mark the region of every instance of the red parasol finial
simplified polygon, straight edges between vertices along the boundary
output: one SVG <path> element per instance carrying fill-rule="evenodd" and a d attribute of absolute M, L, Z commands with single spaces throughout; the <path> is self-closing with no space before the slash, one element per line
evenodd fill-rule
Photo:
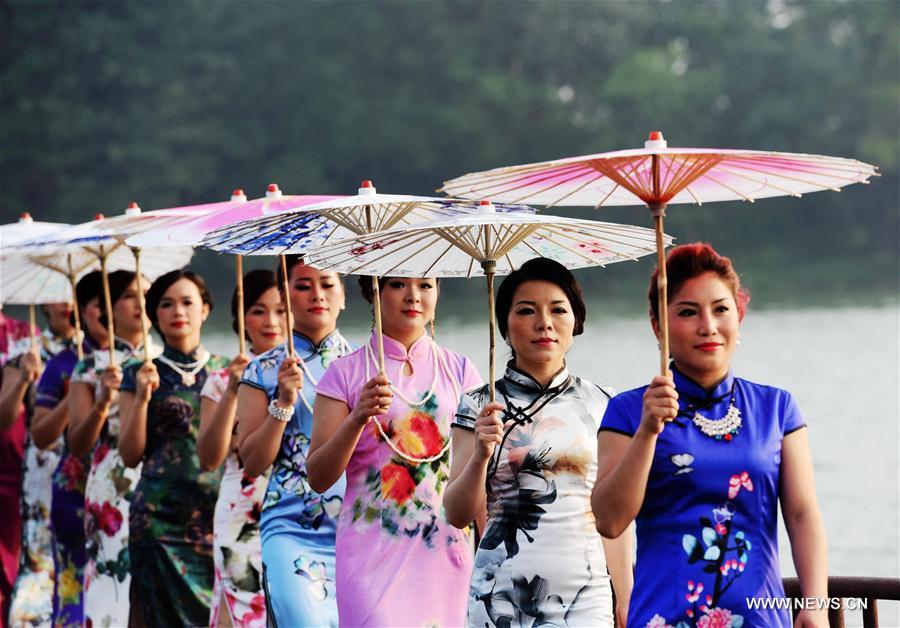
<path fill-rule="evenodd" d="M 128 216 L 132 216 L 137 215 L 141 213 L 141 209 L 136 201 L 131 201 L 127 207 L 124 213 Z"/>
<path fill-rule="evenodd" d="M 266 198 L 278 198 L 282 197 L 282 193 L 277 184 L 271 183 L 267 186 Z"/>
<path fill-rule="evenodd" d="M 247 199 L 243 189 L 237 187 L 232 193 L 230 201 L 246 201 Z M 273 184 L 269 186 L 270 189 L 274 186 L 277 191 L 277 185 Z"/>
<path fill-rule="evenodd" d="M 376 190 L 371 180 L 363 180 L 358 191 L 358 195 L 371 195 L 376 193 Z"/>
<path fill-rule="evenodd" d="M 20 214 L 19 223 L 32 223 L 33 219 L 29 212 L 25 211 Z"/>
<path fill-rule="evenodd" d="M 663 136 L 662 131 L 651 131 L 649 134 L 648 139 L 645 143 L 645 149 L 652 149 L 667 148 L 667 143 Z"/>
<path fill-rule="evenodd" d="M 94 219 L 96 221 L 104 220 L 105 218 L 103 214 L 98 212 L 98 213 L 95 214 Z"/>

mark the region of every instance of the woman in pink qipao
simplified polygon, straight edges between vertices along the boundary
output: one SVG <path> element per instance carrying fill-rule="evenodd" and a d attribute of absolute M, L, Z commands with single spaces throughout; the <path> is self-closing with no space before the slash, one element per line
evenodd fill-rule
<path fill-rule="evenodd" d="M 442 508 L 442 494 L 449 475 L 450 424 L 462 393 L 482 383 L 476 368 L 469 359 L 440 347 L 426 331 L 426 323 L 433 322 L 439 289 L 435 278 L 379 278 L 386 374 L 379 375 L 377 340 L 375 336 L 361 349 L 335 361 L 318 384 L 311 447 L 307 464 L 311 486 L 318 491 L 326 490 L 346 470 L 347 490 L 339 518 L 336 545 L 337 600 L 340 624 L 357 626 L 457 626 L 465 624 L 466 600 L 472 565 L 472 549 L 465 532 L 448 524 Z M 371 283 L 367 276 L 360 281 L 365 299 L 373 301 Z"/>

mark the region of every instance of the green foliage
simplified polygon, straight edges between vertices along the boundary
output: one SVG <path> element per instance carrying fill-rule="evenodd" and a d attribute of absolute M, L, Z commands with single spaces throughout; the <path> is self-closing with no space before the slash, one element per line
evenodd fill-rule
<path fill-rule="evenodd" d="M 6 0 L 0 7 L 0 206 L 4 223 L 26 208 L 41 219 L 82 222 L 98 211 L 116 215 L 134 198 L 146 209 L 224 199 L 237 186 L 257 197 L 271 180 L 293 193 L 353 193 L 360 179 L 372 178 L 383 192 L 430 193 L 446 178 L 490 167 L 642 145 L 648 131 L 661 128 L 672 146 L 713 146 L 833 154 L 879 164 L 884 177 L 840 193 L 703 208 L 673 207 L 667 229 L 681 241 L 706 238 L 737 259 L 747 278 L 778 282 L 777 295 L 834 288 L 896 290 L 898 235 L 898 125 L 900 4 L 892 1 L 802 2 L 485 2 L 99 2 Z M 647 265 L 639 269 L 583 274 L 590 287 L 616 294 L 645 288 Z M 649 215 L 633 208 L 571 213 L 649 225 Z M 201 255 L 197 264 L 210 275 L 223 258 Z M 225 282 L 231 273 L 217 272 L 214 280 Z"/>

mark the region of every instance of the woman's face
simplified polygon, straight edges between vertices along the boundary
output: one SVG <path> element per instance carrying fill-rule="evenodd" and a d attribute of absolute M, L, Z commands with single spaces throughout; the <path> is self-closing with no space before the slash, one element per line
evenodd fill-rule
<path fill-rule="evenodd" d="M 101 302 L 101 298 L 98 296 L 85 303 L 87 304 L 81 310 L 81 323 L 85 331 L 89 336 L 102 345 L 105 345 L 108 341 L 108 332 L 107 327 L 100 323 L 100 319 L 103 312 L 103 308 Z"/>
<path fill-rule="evenodd" d="M 339 314 L 345 307 L 345 297 L 343 285 L 338 274 L 334 272 L 320 271 L 304 264 L 297 264 L 291 269 L 290 284 L 290 297 L 295 329 L 310 338 L 319 338 L 330 333 L 335 329 Z"/>
<path fill-rule="evenodd" d="M 540 280 L 526 281 L 518 287 L 513 296 L 512 305 L 507 320 L 508 329 L 507 338 L 515 353 L 517 367 L 527 372 L 534 372 L 550 367 L 555 371 L 562 368 L 565 355 L 571 346 L 576 321 L 569 301 L 564 291 L 557 285 L 551 282 Z"/>
<path fill-rule="evenodd" d="M 58 333 L 65 335 L 70 333 L 73 329 L 70 318 L 73 308 L 72 302 L 69 301 L 65 302 L 50 303 L 42 306 L 47 318 L 49 326 Z"/>
<path fill-rule="evenodd" d="M 113 305 L 113 316 L 116 335 L 129 340 L 138 339 L 141 334 L 141 325 L 149 326 L 149 321 L 141 310 L 138 292 L 139 284 L 145 295 L 149 285 L 147 281 L 143 280 L 140 285 L 136 278 L 125 290 Z"/>
<path fill-rule="evenodd" d="M 439 294 L 436 278 L 389 277 L 380 292 L 383 333 L 396 338 L 417 338 L 424 332 L 426 324 L 434 319 L 436 306 Z"/>
<path fill-rule="evenodd" d="M 699 383 L 721 380 L 727 374 L 732 356 L 739 336 L 739 316 L 735 298 L 729 286 L 714 273 L 708 272 L 686 281 L 677 292 L 670 297 L 668 306 L 670 354 L 679 370 Z M 654 330 L 659 338 L 658 321 L 653 321 Z"/>
<path fill-rule="evenodd" d="M 165 292 L 159 302 L 156 313 L 159 328 L 167 344 L 186 344 L 192 347 L 199 344 L 202 325 L 209 313 L 209 306 L 203 302 L 197 285 L 189 279 L 183 277 L 171 285 Z"/>
<path fill-rule="evenodd" d="M 258 355 L 271 349 L 283 342 L 285 338 L 286 330 L 285 309 L 280 293 L 277 288 L 273 287 L 265 291 L 245 312 L 245 330 L 250 342 L 253 352 Z"/>

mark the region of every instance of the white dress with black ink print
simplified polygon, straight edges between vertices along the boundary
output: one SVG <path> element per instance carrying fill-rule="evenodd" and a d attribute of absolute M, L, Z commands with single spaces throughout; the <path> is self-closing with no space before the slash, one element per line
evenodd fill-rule
<path fill-rule="evenodd" d="M 613 626 L 611 587 L 601 537 L 596 530 L 590 500 L 597 469 L 596 436 L 610 393 L 589 382 L 573 376 L 564 367 L 545 388 L 528 375 L 508 365 L 504 377 L 497 381 L 497 401 L 507 406 L 502 421 L 516 421 L 504 431 L 504 440 L 489 463 L 487 485 L 487 525 L 477 551 L 471 584 L 467 619 L 469 626 Z M 454 426 L 473 430 L 479 410 L 490 400 L 487 385 L 462 397 Z"/>

